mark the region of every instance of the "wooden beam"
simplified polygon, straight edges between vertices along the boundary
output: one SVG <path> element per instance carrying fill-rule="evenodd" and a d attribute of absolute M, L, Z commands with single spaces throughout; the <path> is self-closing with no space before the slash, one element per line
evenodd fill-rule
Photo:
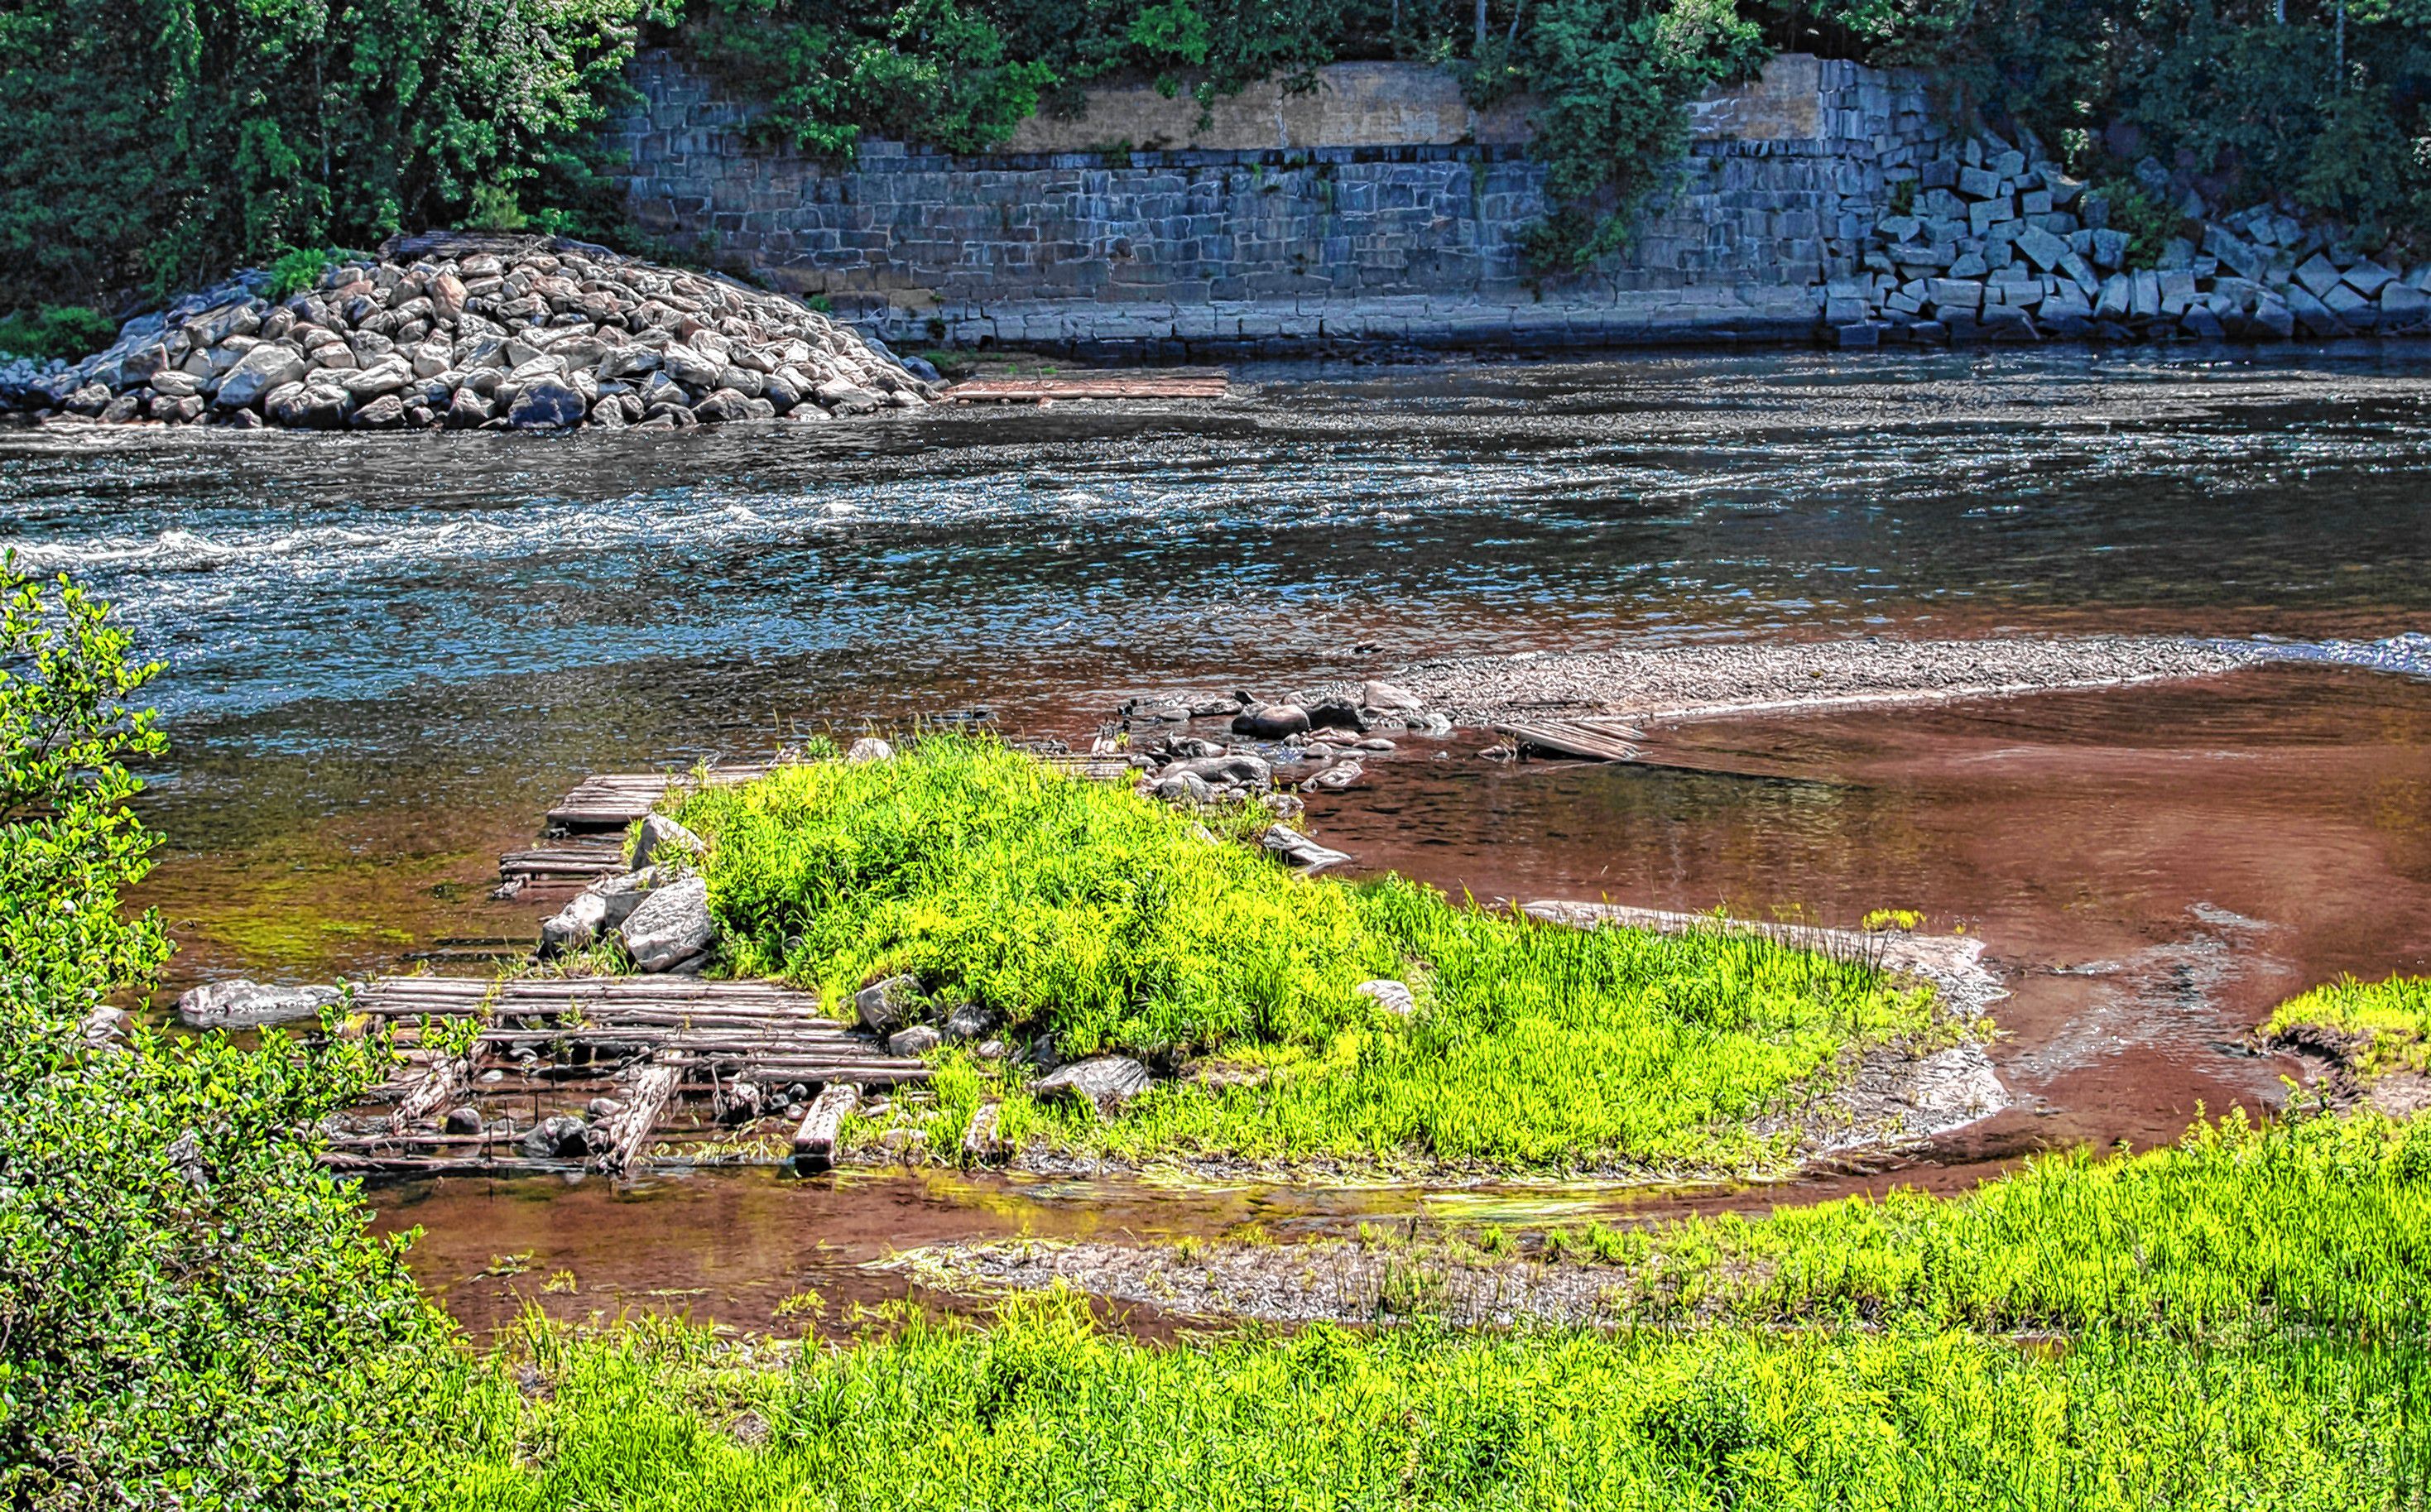
<path fill-rule="evenodd" d="M 999 1132 L 1000 1106 L 997 1101 L 986 1101 L 975 1111 L 967 1126 L 962 1144 L 962 1151 L 966 1160 L 976 1164 L 995 1164 L 1005 1160 L 1010 1152 Z"/>
<path fill-rule="evenodd" d="M 1614 733 L 1574 722 L 1563 721 L 1548 723 L 1508 723 L 1496 726 L 1497 731 L 1512 739 L 1522 753 L 1600 762 L 1632 762 L 1639 756 L 1638 747 Z"/>
<path fill-rule="evenodd" d="M 830 1082 L 811 1106 L 793 1139 L 792 1148 L 796 1159 L 810 1169 L 831 1169 L 843 1118 L 857 1105 L 862 1092 L 858 1084 L 845 1082 Z"/>

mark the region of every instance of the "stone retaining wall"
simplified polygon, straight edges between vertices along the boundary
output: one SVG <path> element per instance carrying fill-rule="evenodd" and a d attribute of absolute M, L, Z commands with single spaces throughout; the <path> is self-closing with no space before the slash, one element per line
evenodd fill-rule
<path fill-rule="evenodd" d="M 1778 57 L 1758 81 L 1701 102 L 1678 185 L 1652 207 L 1632 253 L 1608 276 L 1532 282 L 1517 240 L 1544 210 L 1542 172 L 1524 157 L 1525 111 L 1468 112 L 1442 75 L 1417 66 L 1364 64 L 1321 71 L 1317 99 L 1248 97 L 1201 126 L 1134 92 L 1109 92 L 1078 122 L 1032 122 L 1011 145 L 1038 148 L 967 158 L 873 142 L 847 171 L 748 143 L 748 109 L 675 54 L 659 50 L 637 60 L 632 77 L 645 103 L 616 128 L 633 168 L 629 195 L 638 222 L 673 244 L 877 327 L 890 341 L 923 345 L 1117 348 L 1165 359 L 1220 346 L 1279 351 L 1380 340 L 1425 344 L 1552 346 L 1689 340 L 1809 339 L 1819 329 L 1827 280 L 1856 275 L 1897 178 L 1913 178 L 1944 141 L 1916 80 L 1810 57 Z M 1078 150 L 1102 130 L 1112 144 Z"/>

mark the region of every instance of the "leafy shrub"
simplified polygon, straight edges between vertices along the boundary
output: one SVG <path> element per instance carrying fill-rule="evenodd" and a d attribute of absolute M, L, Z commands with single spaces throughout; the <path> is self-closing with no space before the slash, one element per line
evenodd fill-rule
<path fill-rule="evenodd" d="M 80 306 L 48 306 L 32 314 L 13 315 L 0 321 L 0 353 L 41 359 L 79 359 L 106 346 L 116 335 L 117 326 L 97 310 Z"/>
<path fill-rule="evenodd" d="M 136 1025 L 119 1045 L 86 1036 L 87 1020 L 109 998 L 146 989 L 170 949 L 156 916 L 123 916 L 121 892 L 145 875 L 154 840 L 126 806 L 141 785 L 125 764 L 164 748 L 151 715 L 128 703 L 159 667 L 128 663 L 126 639 L 75 586 L 28 581 L 8 567 L 0 629 L 0 1499 L 14 1506 L 72 1509 L 152 1505 L 307 1508 L 386 1503 L 412 1470 L 420 1436 L 457 1379 L 444 1327 L 421 1300 L 394 1244 L 368 1237 L 361 1204 L 316 1166 L 316 1121 L 378 1076 L 382 1055 L 361 1039 L 306 1046 L 275 1033 L 247 1052 L 219 1034 L 171 1037 Z"/>

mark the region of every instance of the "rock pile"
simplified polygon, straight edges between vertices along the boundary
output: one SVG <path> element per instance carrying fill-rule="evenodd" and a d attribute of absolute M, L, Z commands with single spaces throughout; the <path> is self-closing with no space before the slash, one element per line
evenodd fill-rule
<path fill-rule="evenodd" d="M 644 821 L 629 858 L 633 869 L 595 880 L 542 926 L 538 954 L 545 961 L 586 949 L 612 934 L 640 972 L 696 974 L 709 963 L 717 943 L 716 926 L 709 906 L 706 882 L 692 868 L 706 853 L 706 844 L 680 823 L 654 814 Z"/>
<path fill-rule="evenodd" d="M 432 236 L 391 244 L 380 259 L 333 263 L 313 288 L 275 303 L 260 296 L 268 277 L 256 270 L 127 325 L 113 346 L 77 364 L 0 379 L 0 406 L 80 415 L 109 424 L 146 421 L 353 429 L 560 429 L 578 426 L 672 428 L 742 420 L 819 420 L 923 405 L 931 388 L 880 344 L 791 299 L 701 274 L 661 267 L 564 239 Z"/>
<path fill-rule="evenodd" d="M 1843 346 L 1970 341 L 2317 338 L 2423 330 L 2431 326 L 2431 263 L 2402 270 L 2373 260 L 2266 205 L 2217 215 L 2198 191 L 2149 159 L 2136 170 L 2143 193 L 2172 209 L 2197 236 L 2171 238 L 2149 267 L 2129 268 L 2130 235 L 2114 224 L 2111 201 L 2046 161 L 1995 140 L 1974 138 L 1921 164 L 1908 210 L 1879 221 L 1857 274 L 1827 282 L 1822 322 Z"/>

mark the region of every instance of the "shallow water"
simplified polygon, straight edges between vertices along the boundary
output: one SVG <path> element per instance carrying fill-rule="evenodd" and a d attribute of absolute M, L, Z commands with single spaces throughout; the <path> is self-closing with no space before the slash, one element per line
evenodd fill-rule
<path fill-rule="evenodd" d="M 1410 746 L 1316 813 L 1320 835 L 1364 858 L 1484 895 L 1605 894 L 1632 903 L 1792 912 L 1836 924 L 1893 905 L 1980 932 L 2016 979 L 1996 1059 L 2025 1104 L 1947 1143 L 1942 1184 L 2050 1141 L 2167 1138 L 2203 1105 L 2269 1103 L 2292 1064 L 2238 1053 L 2240 1033 L 2295 985 L 2431 963 L 2431 366 L 2367 354 L 2277 361 L 2005 353 L 1843 359 L 1801 353 L 1533 365 L 1244 369 L 1255 387 L 1229 403 L 946 411 L 865 425 L 554 439 L 0 430 L 1 531 L 27 564 L 86 575 L 171 670 L 159 690 L 177 748 L 149 799 L 171 845 L 150 892 L 178 928 L 178 982 L 240 970 L 293 981 L 380 970 L 456 938 L 528 935 L 540 908 L 485 900 L 497 851 L 528 839 L 545 802 L 588 770 L 766 751 L 790 732 L 987 707 L 1006 729 L 1084 737 L 1119 696 L 1158 686 L 1287 687 L 1444 654 L 1738 637 L 2129 630 L 2275 639 L 2336 665 L 2272 667 L 2210 685 L 1682 728 L 1658 744 L 1685 771 L 1492 764 L 1469 739 Z M 761 1178 L 700 1175 L 671 1198 L 391 1193 L 433 1226 L 433 1268 L 537 1246 L 581 1272 L 663 1233 L 635 1278 L 707 1235 L 752 1229 L 763 1292 L 797 1247 L 923 1227 Z M 1020 1222 L 1117 1202 L 1019 1194 Z M 983 1231 L 969 1187 L 932 1201 Z M 629 1222 L 578 1222 L 593 1203 L 631 1204 Z"/>

